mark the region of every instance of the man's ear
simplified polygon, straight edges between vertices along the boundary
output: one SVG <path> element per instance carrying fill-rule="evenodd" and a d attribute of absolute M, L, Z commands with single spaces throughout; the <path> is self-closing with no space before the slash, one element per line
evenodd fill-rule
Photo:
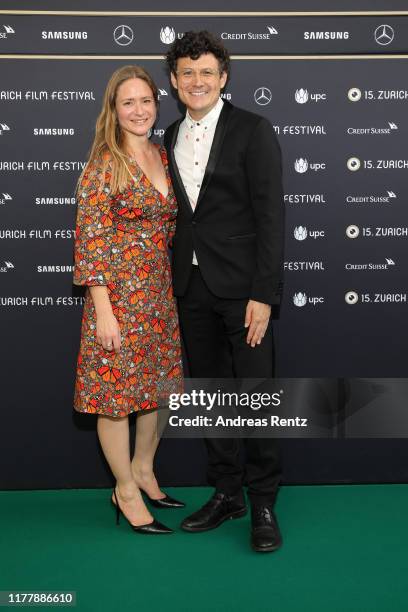
<path fill-rule="evenodd" d="M 178 89 L 177 84 L 177 80 L 176 75 L 172 72 L 171 71 L 170 77 L 172 86 L 177 90 Z"/>
<path fill-rule="evenodd" d="M 228 73 L 224 71 L 224 72 L 221 73 L 220 80 L 220 89 L 223 89 L 227 81 L 228 77 Z"/>

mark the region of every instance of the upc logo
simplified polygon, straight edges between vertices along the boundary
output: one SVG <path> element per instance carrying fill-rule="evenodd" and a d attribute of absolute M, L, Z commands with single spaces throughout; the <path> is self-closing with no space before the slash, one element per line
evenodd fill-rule
<path fill-rule="evenodd" d="M 307 171 L 308 167 L 308 163 L 307 159 L 300 158 L 295 160 L 294 167 L 297 173 L 304 173 Z"/>
<path fill-rule="evenodd" d="M 300 88 L 302 89 L 297 89 L 295 92 L 295 99 L 297 103 L 302 104 L 306 103 L 308 101 L 309 97 L 308 90 L 306 89 Z"/>
<path fill-rule="evenodd" d="M 174 28 L 169 28 L 171 27 L 167 26 L 163 28 L 161 28 L 160 34 L 160 38 L 161 42 L 168 45 L 174 42 L 176 35 Z"/>
<path fill-rule="evenodd" d="M 307 238 L 308 234 L 307 228 L 302 226 L 296 226 L 294 230 L 294 236 L 296 240 L 301 241 L 305 240 Z"/>
<path fill-rule="evenodd" d="M 299 307 L 303 307 L 307 302 L 307 296 L 305 293 L 299 292 L 297 293 L 295 293 L 293 297 L 293 302 L 295 306 Z"/>

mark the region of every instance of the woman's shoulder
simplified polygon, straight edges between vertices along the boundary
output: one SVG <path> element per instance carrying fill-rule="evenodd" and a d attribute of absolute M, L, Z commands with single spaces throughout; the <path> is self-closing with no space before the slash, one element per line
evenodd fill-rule
<path fill-rule="evenodd" d="M 113 159 L 111 154 L 109 151 L 105 151 L 97 155 L 92 157 L 88 160 L 85 171 L 85 175 L 93 176 L 110 175 L 112 168 L 112 161 Z"/>

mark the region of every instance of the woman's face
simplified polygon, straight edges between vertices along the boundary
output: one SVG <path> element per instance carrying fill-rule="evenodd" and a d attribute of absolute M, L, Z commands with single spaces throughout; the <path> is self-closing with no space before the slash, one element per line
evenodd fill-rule
<path fill-rule="evenodd" d="M 130 134 L 137 136 L 145 136 L 156 120 L 157 111 L 153 93 L 148 84 L 143 80 L 139 78 L 130 78 L 122 83 L 117 90 L 115 105 L 118 120 L 120 127 L 125 135 Z"/>

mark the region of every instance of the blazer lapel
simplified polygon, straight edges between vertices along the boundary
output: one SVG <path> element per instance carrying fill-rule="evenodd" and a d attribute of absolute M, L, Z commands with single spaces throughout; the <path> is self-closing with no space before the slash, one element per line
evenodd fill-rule
<path fill-rule="evenodd" d="M 174 128 L 171 141 L 170 152 L 170 163 L 173 171 L 173 175 L 177 183 L 178 188 L 182 195 L 185 205 L 192 215 L 194 211 L 191 205 L 189 198 L 187 194 L 181 177 L 178 168 L 174 153 L 174 151 L 177 140 L 180 125 L 184 118 L 182 116 L 177 122 Z"/>
<path fill-rule="evenodd" d="M 218 120 L 210 153 L 203 180 L 195 209 L 196 211 L 204 195 L 206 190 L 216 167 L 220 154 L 227 127 L 229 117 L 233 107 L 229 102 L 225 101 Z"/>

